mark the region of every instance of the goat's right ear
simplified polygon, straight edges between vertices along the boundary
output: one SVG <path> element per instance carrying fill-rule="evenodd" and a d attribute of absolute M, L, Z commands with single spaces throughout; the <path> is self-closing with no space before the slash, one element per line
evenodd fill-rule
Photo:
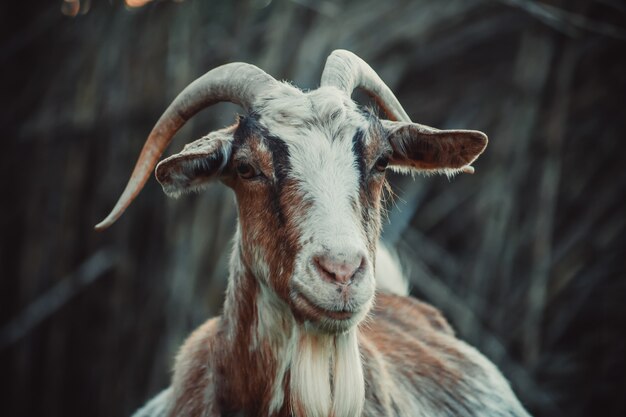
<path fill-rule="evenodd" d="M 204 137 L 186 145 L 182 151 L 163 160 L 156 167 L 155 174 L 157 179 L 161 184 L 165 193 L 171 197 L 178 197 L 184 193 L 203 190 L 212 180 L 220 175 L 230 159 L 232 147 L 234 129 L 232 127 L 211 133 Z"/>

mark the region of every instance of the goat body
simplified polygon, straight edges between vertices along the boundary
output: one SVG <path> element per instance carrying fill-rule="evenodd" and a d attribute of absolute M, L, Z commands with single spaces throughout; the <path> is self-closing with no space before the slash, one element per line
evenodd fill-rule
<path fill-rule="evenodd" d="M 162 406 L 171 416 L 217 416 L 221 415 L 274 416 L 340 416 L 527 416 L 524 410 L 497 369 L 477 351 L 456 338 L 448 324 L 437 310 L 410 297 L 379 293 L 370 317 L 355 331 L 340 335 L 309 335 L 280 328 L 282 343 L 274 345 L 266 339 L 250 350 L 251 334 L 260 331 L 252 322 L 250 328 L 238 322 L 236 338 L 229 340 L 229 320 L 214 318 L 195 331 L 183 346 L 177 358 L 173 383 Z M 364 379 L 364 401 L 362 407 L 350 391 L 359 389 L 358 376 Z M 293 396 L 290 387 L 295 385 L 307 390 L 306 399 Z M 327 393 L 314 391 L 325 385 L 334 386 L 332 400 Z M 305 372 L 298 373 L 299 382 L 290 381 L 294 376 L 293 367 L 305 368 Z M 350 366 L 363 367 L 361 371 Z"/>
<path fill-rule="evenodd" d="M 156 175 L 166 193 L 175 197 L 190 191 L 200 191 L 216 178 L 234 190 L 238 204 L 238 223 L 223 314 L 194 331 L 177 356 L 172 386 L 145 406 L 136 416 L 284 416 L 307 417 L 411 416 L 524 416 L 528 415 L 496 368 L 482 355 L 458 339 L 437 310 L 408 296 L 376 291 L 375 273 L 386 171 L 456 174 L 473 171 L 471 165 L 488 143 L 484 133 L 467 130 L 439 130 L 411 122 L 394 95 L 367 64 L 351 53 L 339 50 L 328 58 L 320 88 L 306 93 L 286 83 L 281 83 L 249 64 L 228 64 L 206 74 L 186 88 L 165 112 L 150 135 L 124 193 L 111 214 L 97 228 L 102 229 L 113 223 L 141 190 L 157 160 L 177 130 L 197 111 L 218 101 L 234 101 L 248 111 L 232 126 L 212 133 L 185 146 L 183 150 L 156 165 Z M 350 93 L 359 86 L 375 97 L 389 118 L 383 120 L 350 100 Z M 386 280 L 379 277 L 379 289 Z"/>

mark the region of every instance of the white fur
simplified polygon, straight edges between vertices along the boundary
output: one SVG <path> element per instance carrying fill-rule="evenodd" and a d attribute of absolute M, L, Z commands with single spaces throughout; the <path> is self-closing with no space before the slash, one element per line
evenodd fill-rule
<path fill-rule="evenodd" d="M 269 283 L 270 274 L 269 265 L 267 264 L 265 254 L 263 248 L 260 246 L 256 245 L 251 248 L 249 248 L 251 252 L 252 258 L 250 266 L 255 277 L 265 284 Z"/>
<path fill-rule="evenodd" d="M 300 329 L 297 333 L 298 347 L 292 360 L 291 377 L 291 387 L 292 404 L 301 404 L 305 415 L 297 417 L 326 417 L 330 415 L 348 417 L 358 417 L 362 413 L 365 395 L 364 380 L 361 359 L 358 346 L 356 329 L 337 335 L 321 334 Z M 331 379 L 333 388 L 332 394 L 330 387 Z"/>
<path fill-rule="evenodd" d="M 389 168 L 396 173 L 413 175 L 417 173 L 426 177 L 437 175 L 445 175 L 449 180 L 458 174 L 463 173 L 467 173 L 468 170 L 472 170 L 473 174 L 473 168 L 469 165 L 464 166 L 459 168 L 450 168 L 428 169 L 420 169 L 408 166 L 393 165 Z"/>
<path fill-rule="evenodd" d="M 363 371 L 357 338 L 358 329 L 353 329 L 350 331 L 336 336 L 335 340 L 333 408 L 333 416 L 358 417 L 362 413 L 365 395 L 365 388 Z"/>
<path fill-rule="evenodd" d="M 290 387 L 292 406 L 300 404 L 304 412 L 303 416 L 296 414 L 297 410 L 292 411 L 299 417 L 328 417 L 332 404 L 330 384 L 331 341 L 329 336 L 312 332 L 298 331 L 298 345 L 292 362 Z"/>
<path fill-rule="evenodd" d="M 378 289 L 389 293 L 400 295 L 409 295 L 409 290 L 408 281 L 404 275 L 400 265 L 399 259 L 395 253 L 392 254 L 391 249 L 379 242 L 377 249 L 376 256 L 376 263 L 375 274 L 377 286 Z"/>

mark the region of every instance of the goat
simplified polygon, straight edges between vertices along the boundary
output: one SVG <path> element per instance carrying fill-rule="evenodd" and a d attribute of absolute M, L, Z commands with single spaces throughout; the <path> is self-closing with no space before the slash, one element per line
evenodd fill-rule
<path fill-rule="evenodd" d="M 528 416 L 497 368 L 473 348 L 456 338 L 449 324 L 436 309 L 404 294 L 376 291 L 374 272 L 381 225 L 381 199 L 386 186 L 385 173 L 388 169 L 408 173 L 473 173 L 472 163 L 487 146 L 487 135 L 473 130 L 439 130 L 412 122 L 394 95 L 368 64 L 349 51 L 336 50 L 328 57 L 318 89 L 306 92 L 277 80 L 253 65 L 233 62 L 211 70 L 184 89 L 162 115 L 146 141 L 127 186 L 110 215 L 95 228 L 101 230 L 113 224 L 141 190 L 153 168 L 166 194 L 176 197 L 186 192 L 199 191 L 217 178 L 234 190 L 238 205 L 238 218 L 223 314 L 206 322 L 187 339 L 176 358 L 172 385 L 135 414 L 140 416 L 286 416 L 305 417 L 410 416 Z M 183 151 L 156 163 L 179 128 L 198 111 L 222 100 L 242 105 L 246 112 L 234 125 L 214 132 L 185 146 Z M 350 97 L 355 88 L 361 88 L 374 97 L 388 119 L 380 119 L 370 110 L 360 108 Z"/>

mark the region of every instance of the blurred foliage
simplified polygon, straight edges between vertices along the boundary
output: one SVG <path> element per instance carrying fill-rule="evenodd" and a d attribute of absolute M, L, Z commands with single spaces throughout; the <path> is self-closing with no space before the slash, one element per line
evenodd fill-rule
<path fill-rule="evenodd" d="M 168 383 L 173 354 L 190 330 L 221 309 L 236 204 L 229 190 L 218 184 L 204 194 L 167 201 L 153 180 L 114 228 L 97 235 L 91 227 L 107 213 L 122 190 L 147 133 L 172 98 L 193 79 L 219 64 L 245 60 L 304 88 L 316 88 L 326 55 L 339 46 L 354 51 L 370 63 L 389 84 L 414 120 L 437 127 L 481 129 L 490 135 L 490 146 L 476 164 L 477 174 L 454 178 L 391 178 L 399 198 L 391 208 L 384 239 L 396 248 L 411 279 L 414 294 L 442 309 L 461 337 L 479 348 L 501 368 L 526 406 L 537 416 L 626 416 L 626 307 L 625 171 L 626 7 L 616 0 L 535 2 L 518 0 L 345 1 L 281 0 L 109 2 L 63 0 L 0 3 L 0 59 L 3 70 L 1 122 L 5 137 L 0 166 L 0 189 L 3 201 L 0 222 L 0 362 L 4 416 L 124 416 Z M 207 132 L 233 122 L 236 106 L 221 104 L 198 116 L 178 134 L 168 153 Z"/>

